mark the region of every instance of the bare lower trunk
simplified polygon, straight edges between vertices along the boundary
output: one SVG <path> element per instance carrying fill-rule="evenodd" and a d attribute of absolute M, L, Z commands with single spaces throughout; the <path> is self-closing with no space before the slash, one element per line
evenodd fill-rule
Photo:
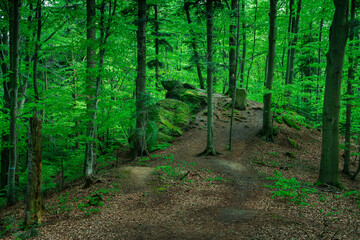
<path fill-rule="evenodd" d="M 42 181 L 42 174 L 38 174 L 42 172 L 42 128 L 41 119 L 35 113 L 30 119 L 30 132 L 28 142 L 29 159 L 28 168 L 28 185 L 27 194 L 26 209 L 25 224 L 28 225 L 35 223 L 36 224 L 40 224 L 42 220 L 43 210 L 43 201 L 41 189 Z"/>

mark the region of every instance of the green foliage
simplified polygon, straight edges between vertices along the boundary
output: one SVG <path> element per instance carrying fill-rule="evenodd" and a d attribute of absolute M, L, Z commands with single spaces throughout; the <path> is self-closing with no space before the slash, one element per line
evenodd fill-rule
<path fill-rule="evenodd" d="M 176 163 L 175 163 L 172 155 L 171 154 L 170 158 L 166 159 L 167 163 L 167 165 L 157 166 L 152 173 L 158 175 L 161 179 L 166 180 L 164 179 L 173 180 L 184 180 L 186 177 L 188 173 L 187 168 L 188 170 L 189 166 L 193 166 L 196 164 L 194 163 L 188 163 L 185 161 L 180 161 Z"/>
<path fill-rule="evenodd" d="M 265 187 L 272 189 L 272 198 L 283 198 L 295 204 L 298 204 L 303 206 L 307 206 L 310 204 L 305 200 L 311 195 L 317 193 L 317 190 L 311 187 L 310 188 L 311 184 L 307 183 L 302 184 L 295 179 L 296 178 L 287 179 L 283 177 L 280 171 L 275 170 L 273 173 L 273 177 L 268 177 L 267 179 L 275 181 L 273 185 L 265 185 Z"/>
<path fill-rule="evenodd" d="M 358 204 L 359 209 L 360 207 L 360 192 L 358 191 L 357 191 L 353 190 L 355 191 L 350 191 L 346 192 L 341 196 L 338 197 L 346 198 L 350 198 L 354 199 L 356 204 Z"/>

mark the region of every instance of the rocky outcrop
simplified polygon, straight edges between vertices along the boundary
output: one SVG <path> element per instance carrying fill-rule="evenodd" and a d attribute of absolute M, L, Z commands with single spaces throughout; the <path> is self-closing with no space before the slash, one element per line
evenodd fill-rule
<path fill-rule="evenodd" d="M 187 83 L 183 84 L 179 81 L 173 80 L 169 80 L 171 81 L 162 81 L 162 84 L 166 91 L 167 89 L 166 98 L 171 99 L 176 99 L 188 104 L 192 113 L 196 113 L 203 109 L 207 104 L 207 97 L 205 92 L 197 89 L 192 85 Z"/>
<path fill-rule="evenodd" d="M 235 108 L 239 110 L 246 110 L 247 102 L 247 93 L 245 89 L 243 88 L 237 88 L 236 91 L 236 97 Z"/>
<path fill-rule="evenodd" d="M 187 104 L 175 99 L 162 99 L 157 104 L 158 111 L 157 116 L 158 130 L 158 134 L 157 143 L 171 142 L 175 137 L 181 136 L 184 130 L 187 129 L 190 123 L 191 116 L 189 107 Z"/>

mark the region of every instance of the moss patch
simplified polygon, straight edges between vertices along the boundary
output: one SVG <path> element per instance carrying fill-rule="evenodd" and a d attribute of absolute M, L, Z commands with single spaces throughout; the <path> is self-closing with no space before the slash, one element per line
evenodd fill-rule
<path fill-rule="evenodd" d="M 282 118 L 285 124 L 290 127 L 298 130 L 302 129 L 300 127 L 295 121 L 292 117 L 288 116 L 283 116 Z"/>

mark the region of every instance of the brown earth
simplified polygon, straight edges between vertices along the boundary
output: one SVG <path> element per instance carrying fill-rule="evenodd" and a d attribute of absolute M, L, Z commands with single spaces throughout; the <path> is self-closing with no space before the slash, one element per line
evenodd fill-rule
<path fill-rule="evenodd" d="M 44 218 L 43 225 L 38 230 L 17 232 L 7 237 L 7 239 L 38 234 L 30 239 L 207 239 L 360 239 L 360 205 L 354 197 L 340 198 L 345 193 L 329 188 L 317 189 L 321 194 L 311 194 L 307 201 L 311 206 L 297 205 L 281 198 L 271 198 L 271 190 L 263 185 L 273 183 L 265 178 L 272 175 L 273 170 L 280 170 L 285 178 L 294 177 L 301 182 L 315 183 L 319 169 L 321 137 L 319 131 L 302 127 L 300 131 L 290 128 L 283 124 L 279 126 L 279 134 L 273 143 L 265 142 L 256 135 L 261 130 L 262 108 L 260 103 L 249 101 L 247 109 L 236 116 L 234 122 L 232 152 L 227 150 L 229 135 L 229 110 L 222 110 L 229 99 L 216 94 L 215 121 L 214 135 L 216 150 L 221 153 L 216 156 L 196 156 L 206 147 L 206 117 L 203 111 L 199 113 L 190 130 L 173 142 L 172 146 L 164 150 L 157 150 L 149 161 L 135 162 L 107 170 L 99 174 L 99 182 L 84 190 L 82 182 L 78 182 L 60 193 L 56 193 L 46 198 L 47 214 Z M 23 204 L 1 211 L 2 219 L 9 218 L 21 219 L 23 215 Z M 360 190 L 360 181 L 351 181 L 342 175 L 342 182 L 348 190 Z M 299 145 L 298 149 L 291 148 L 288 137 L 294 139 Z M 99 205 L 89 200 L 90 196 L 102 206 L 87 206 L 84 204 Z M 167 166 L 169 176 L 157 166 Z"/>

